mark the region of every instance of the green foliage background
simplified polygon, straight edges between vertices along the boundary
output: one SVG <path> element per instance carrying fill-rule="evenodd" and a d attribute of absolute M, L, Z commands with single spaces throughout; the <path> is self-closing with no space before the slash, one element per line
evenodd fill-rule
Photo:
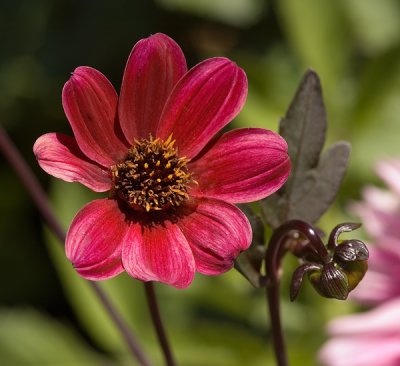
<path fill-rule="evenodd" d="M 396 0 L 157 0 L 117 0 L 113 1 L 95 0 L 0 0 L 0 120 L 49 192 L 58 216 L 67 228 L 76 211 L 93 197 L 92 193 L 76 184 L 67 184 L 48 177 L 37 165 L 32 154 L 33 143 L 40 134 L 52 131 L 71 133 L 61 106 L 61 88 L 75 67 L 85 65 L 96 67 L 108 76 L 118 89 L 128 54 L 136 41 L 153 33 L 164 31 L 182 45 L 190 67 L 206 57 L 227 55 L 245 69 L 249 79 L 249 97 L 245 108 L 230 127 L 257 126 L 277 130 L 279 117 L 283 116 L 304 71 L 309 67 L 315 68 L 321 78 L 329 118 L 328 141 L 347 140 L 352 144 L 351 163 L 337 201 L 319 224 L 326 232 L 339 222 L 349 219 L 348 204 L 359 197 L 363 185 L 374 182 L 373 165 L 378 159 L 398 154 L 400 103 L 400 3 Z M 1 159 L 0 242 L 0 364 L 7 366 L 66 365 L 133 365 L 117 332 L 83 280 L 77 277 L 66 260 L 59 244 L 44 228 L 27 194 L 5 161 Z M 179 365 L 187 366 L 274 365 L 264 295 L 253 288 L 235 270 L 216 278 L 198 276 L 190 288 L 180 291 L 161 285 L 157 286 L 163 315 Z M 317 365 L 315 354 L 325 338 L 323 327 L 331 317 L 354 310 L 352 304 L 320 299 L 307 284 L 295 304 L 289 303 L 287 291 L 288 273 L 283 284 L 283 314 L 291 365 Z M 144 301 L 142 284 L 124 275 L 103 284 L 153 359 L 161 366 L 162 360 Z M 291 267 L 295 263 L 289 259 L 284 266 Z"/>

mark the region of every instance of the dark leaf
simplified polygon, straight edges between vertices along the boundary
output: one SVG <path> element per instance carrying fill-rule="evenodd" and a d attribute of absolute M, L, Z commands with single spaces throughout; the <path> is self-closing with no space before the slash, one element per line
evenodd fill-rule
<path fill-rule="evenodd" d="M 300 219 L 314 224 L 330 206 L 335 198 L 342 182 L 349 158 L 350 150 L 349 144 L 345 142 L 339 142 L 332 146 L 319 158 L 324 144 L 327 126 L 326 115 L 320 82 L 318 76 L 314 71 L 310 70 L 305 75 L 288 110 L 286 116 L 281 120 L 280 133 L 287 141 L 292 165 L 291 175 L 283 188 L 273 195 L 261 201 L 264 216 L 268 224 L 274 229 L 284 222 L 291 219 Z"/>
<path fill-rule="evenodd" d="M 255 287 L 258 288 L 263 287 L 265 282 L 260 272 L 261 266 L 258 266 L 259 263 L 260 265 L 265 254 L 265 249 L 262 247 L 257 247 L 250 250 L 243 252 L 235 261 L 234 268 L 240 273 Z"/>
<path fill-rule="evenodd" d="M 291 175 L 283 188 L 275 194 L 262 201 L 262 205 L 265 217 L 271 227 L 275 228 L 285 221 L 288 220 L 291 208 L 291 202 L 299 199 L 307 188 L 307 181 L 313 178 L 309 176 L 308 171 L 316 167 L 325 139 L 326 127 L 327 125 L 325 108 L 323 103 L 321 86 L 318 75 L 314 71 L 310 70 L 304 76 L 287 112 L 286 116 L 281 120 L 279 133 L 284 137 L 288 144 L 289 155 L 291 159 L 292 167 Z"/>
<path fill-rule="evenodd" d="M 251 246 L 236 259 L 235 263 L 235 267 L 254 287 L 262 287 L 262 277 L 260 272 L 261 270 L 262 261 L 265 255 L 265 244 L 264 225 L 259 216 L 247 205 L 240 205 L 240 209 L 245 213 L 252 227 L 253 236 Z"/>
<path fill-rule="evenodd" d="M 284 215 L 286 204 L 286 197 L 278 192 L 260 201 L 260 205 L 263 211 L 263 215 L 269 226 L 273 229 L 275 229 L 281 225 L 285 220 Z"/>
<path fill-rule="evenodd" d="M 297 189 L 298 195 L 293 196 L 289 204 L 288 219 L 300 218 L 306 222 L 315 223 L 325 212 L 333 202 L 341 185 L 347 166 L 350 153 L 350 145 L 345 142 L 338 142 L 330 147 L 323 155 L 321 160 L 316 169 L 309 170 L 304 176 L 302 186 Z"/>
<path fill-rule="evenodd" d="M 323 101 L 321 86 L 318 75 L 310 69 L 305 75 L 287 112 L 286 116 L 281 120 L 279 133 L 284 137 L 288 144 L 292 165 L 291 183 L 285 189 L 293 194 L 297 181 L 303 175 L 302 173 L 316 166 L 318 162 L 320 153 L 324 145 L 327 125 L 325 107 Z"/>

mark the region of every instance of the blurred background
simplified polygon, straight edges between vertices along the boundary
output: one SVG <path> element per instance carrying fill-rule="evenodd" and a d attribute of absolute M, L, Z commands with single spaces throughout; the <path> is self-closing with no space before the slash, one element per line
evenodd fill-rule
<path fill-rule="evenodd" d="M 77 184 L 67 184 L 50 177 L 39 168 L 32 153 L 33 143 L 41 134 L 52 131 L 71 133 L 61 106 L 61 89 L 74 68 L 81 65 L 91 65 L 108 76 L 118 90 L 126 60 L 135 42 L 156 32 L 164 32 L 176 40 L 183 49 L 190 67 L 207 57 L 226 55 L 243 67 L 249 77 L 249 93 L 247 105 L 230 127 L 256 126 L 277 130 L 279 118 L 283 116 L 304 72 L 311 66 L 321 77 L 329 120 L 328 141 L 347 140 L 352 144 L 351 163 L 338 199 L 319 224 L 327 232 L 338 223 L 351 218 L 347 205 L 359 198 L 362 186 L 374 181 L 373 166 L 378 159 L 399 154 L 400 111 L 400 3 L 396 0 L 190 0 L 116 0 L 112 1 L 96 0 L 0 0 L 0 122 L 13 139 L 47 190 L 59 218 L 67 228 L 73 216 L 83 204 L 92 199 L 93 193 Z M 0 155 L 0 279 L 0 364 L 5 366 L 56 365 L 133 365 L 121 339 L 89 288 L 71 269 L 58 242 L 47 231 L 29 197 L 11 169 Z M 156 285 L 163 316 L 178 363 L 183 366 L 274 365 L 264 292 L 253 288 L 236 270 L 216 278 L 198 276 L 191 287 L 181 291 L 162 285 Z M 316 365 L 315 354 L 325 338 L 324 324 L 334 316 L 351 312 L 355 307 L 351 303 L 320 299 L 307 283 L 295 304 L 288 301 L 287 287 L 290 275 L 286 274 L 283 285 L 283 316 L 291 365 Z M 145 304 L 142 284 L 124 275 L 103 284 L 157 365 L 163 364 Z M 294 264 L 289 259 L 285 265 L 289 267 Z"/>

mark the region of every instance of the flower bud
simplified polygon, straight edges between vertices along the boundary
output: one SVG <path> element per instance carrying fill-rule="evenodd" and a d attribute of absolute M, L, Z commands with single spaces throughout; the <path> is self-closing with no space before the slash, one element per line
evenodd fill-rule
<path fill-rule="evenodd" d="M 354 223 L 345 223 L 337 225 L 332 231 L 330 235 L 326 247 L 319 237 L 314 235 L 315 230 L 303 222 L 299 229 L 307 228 L 304 233 L 309 242 L 301 243 L 300 250 L 294 251 L 291 249 L 294 254 L 302 259 L 302 263 L 294 272 L 292 278 L 290 292 L 290 297 L 292 301 L 296 298 L 302 285 L 306 273 L 310 281 L 319 294 L 325 297 L 345 300 L 350 292 L 357 286 L 364 276 L 367 270 L 369 253 L 367 247 L 362 241 L 355 239 L 339 241 L 339 236 L 345 232 L 350 232 L 360 227 L 360 224 Z"/>
<path fill-rule="evenodd" d="M 293 275 L 291 287 L 291 300 L 293 301 L 296 297 L 302 284 L 303 278 L 307 272 L 310 281 L 319 294 L 325 297 L 345 300 L 350 292 L 355 288 L 365 275 L 368 267 L 367 261 L 369 256 L 368 249 L 362 241 L 354 239 L 355 240 L 347 240 L 340 243 L 335 242 L 335 248 L 328 261 L 323 264 L 317 263 L 306 263 L 297 268 Z"/>
<path fill-rule="evenodd" d="M 344 241 L 336 247 L 333 259 L 344 271 L 347 275 L 349 283 L 349 291 L 353 290 L 363 278 L 367 270 L 368 266 L 368 261 L 369 253 L 367 248 L 363 242 L 359 240 L 348 240 Z"/>
<path fill-rule="evenodd" d="M 355 240 L 348 240 L 344 241 L 335 248 L 334 259 L 336 262 L 345 263 L 357 261 L 364 261 L 368 260 L 369 254 L 368 249 L 362 241 L 354 239 Z"/>
<path fill-rule="evenodd" d="M 323 266 L 322 270 L 313 272 L 309 274 L 309 278 L 315 289 L 323 296 L 329 298 L 335 298 L 341 300 L 345 300 L 350 292 L 349 286 L 349 282 L 346 273 L 332 262 L 330 262 Z"/>

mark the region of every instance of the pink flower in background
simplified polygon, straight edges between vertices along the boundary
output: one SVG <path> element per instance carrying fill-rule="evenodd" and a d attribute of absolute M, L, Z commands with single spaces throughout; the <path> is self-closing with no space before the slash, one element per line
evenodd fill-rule
<path fill-rule="evenodd" d="M 339 318 L 331 322 L 328 328 L 328 332 L 333 338 L 324 345 L 320 353 L 320 360 L 324 365 L 335 366 L 396 366 L 400 365 L 400 298 L 398 298 L 387 302 L 374 309 L 364 313 Z"/>
<path fill-rule="evenodd" d="M 218 136 L 215 135 L 241 111 L 247 95 L 247 80 L 243 70 L 226 58 L 210 58 L 187 71 L 185 58 L 179 46 L 166 35 L 157 34 L 137 42 L 130 55 L 125 69 L 119 98 L 109 80 L 98 71 L 89 67 L 78 67 L 63 88 L 63 106 L 75 138 L 58 133 L 51 133 L 41 136 L 34 145 L 34 152 L 41 167 L 48 173 L 69 182 L 77 181 L 97 192 L 109 191 L 109 197 L 96 200 L 83 207 L 73 220 L 66 238 L 66 255 L 80 275 L 90 280 L 100 280 L 113 277 L 125 270 L 132 277 L 145 281 L 160 281 L 183 289 L 192 282 L 195 271 L 209 275 L 220 274 L 230 269 L 236 256 L 251 244 L 251 230 L 247 217 L 233 204 L 255 201 L 270 195 L 282 186 L 291 172 L 286 142 L 276 133 L 262 129 L 237 129 Z"/>
<path fill-rule="evenodd" d="M 390 160 L 381 162 L 377 166 L 377 172 L 379 176 L 389 187 L 390 191 L 368 186 L 363 192 L 364 201 L 354 205 L 354 211 L 361 217 L 364 227 L 374 242 L 369 247 L 369 268 L 364 279 L 354 291 L 351 297 L 363 304 L 377 306 L 373 309 L 360 314 L 339 318 L 332 321 L 328 327 L 328 333 L 333 337 L 321 348 L 320 357 L 322 364 L 330 366 L 400 366 L 400 215 L 400 160 Z"/>
<path fill-rule="evenodd" d="M 364 202 L 357 203 L 354 207 L 354 211 L 360 216 L 366 230 L 372 239 L 373 243 L 369 247 L 370 251 L 369 268 L 364 280 L 353 293 L 351 296 L 364 304 L 377 304 L 391 299 L 400 296 L 400 283 L 394 279 L 400 278 L 400 160 L 391 160 L 380 162 L 377 166 L 377 172 L 380 177 L 389 187 L 390 191 L 368 186 L 363 192 Z"/>

